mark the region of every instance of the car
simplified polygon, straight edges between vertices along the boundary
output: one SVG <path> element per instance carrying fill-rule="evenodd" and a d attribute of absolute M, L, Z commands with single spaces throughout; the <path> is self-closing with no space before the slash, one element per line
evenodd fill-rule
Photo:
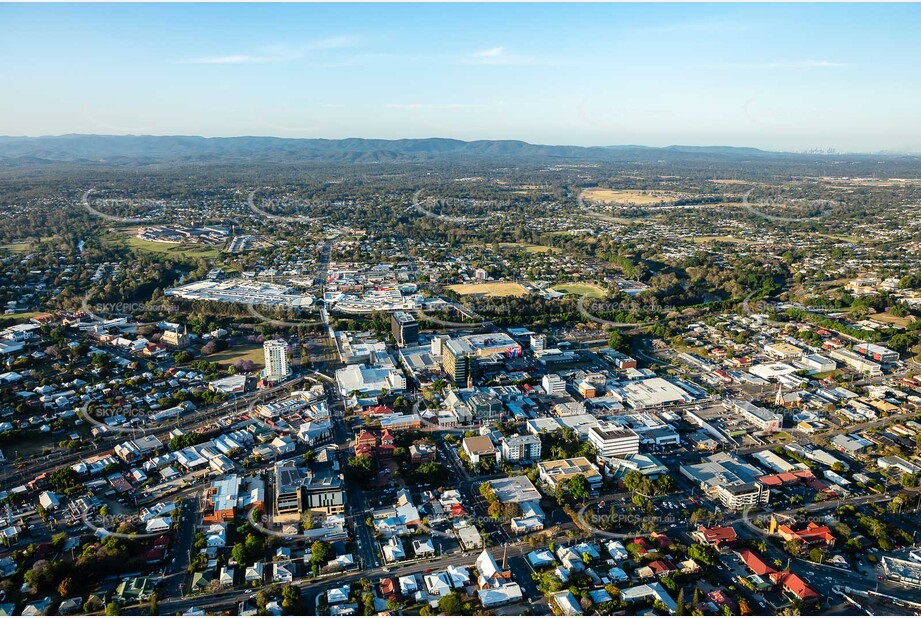
<path fill-rule="evenodd" d="M 422 572 L 424 573 L 430 573 L 436 569 L 427 569 Z"/>

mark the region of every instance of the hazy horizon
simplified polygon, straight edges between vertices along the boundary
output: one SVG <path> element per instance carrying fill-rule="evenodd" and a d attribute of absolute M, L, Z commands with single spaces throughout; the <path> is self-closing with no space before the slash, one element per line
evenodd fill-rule
<path fill-rule="evenodd" d="M 2 4 L 0 16 L 6 27 L 0 42 L 1 75 L 15 87 L 0 102 L 0 135 L 39 136 L 72 134 L 310 138 L 514 140 L 551 145 L 731 146 L 790 152 L 832 148 L 842 153 L 921 153 L 921 129 L 916 104 L 921 98 L 921 82 L 912 78 L 921 57 L 921 44 L 914 31 L 921 15 L 919 5 L 807 4 L 692 5 L 576 4 L 411 4 L 55 5 Z"/>

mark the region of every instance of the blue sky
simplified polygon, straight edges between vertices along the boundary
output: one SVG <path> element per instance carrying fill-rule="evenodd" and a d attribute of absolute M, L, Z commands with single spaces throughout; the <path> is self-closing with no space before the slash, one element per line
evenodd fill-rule
<path fill-rule="evenodd" d="M 732 145 L 791 150 L 834 147 L 841 151 L 921 151 L 921 5 L 809 4 L 225 4 L 0 4 L 0 135 L 35 135 L 67 133 L 237 135 L 400 138 L 437 136 L 464 139 L 513 139 L 556 144 Z"/>

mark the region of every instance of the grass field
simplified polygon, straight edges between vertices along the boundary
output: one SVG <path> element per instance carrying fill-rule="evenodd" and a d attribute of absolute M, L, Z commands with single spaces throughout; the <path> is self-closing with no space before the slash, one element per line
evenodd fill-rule
<path fill-rule="evenodd" d="M 510 282 L 489 282 L 491 283 L 469 284 L 458 284 L 447 287 L 461 296 L 472 295 L 480 295 L 488 297 L 505 297 L 509 296 L 520 297 L 528 296 L 528 291 L 518 283 Z"/>
<path fill-rule="evenodd" d="M 498 244 L 500 249 L 509 249 L 513 250 L 518 249 L 523 249 L 525 252 L 538 254 L 543 253 L 559 253 L 561 250 L 557 248 L 547 246 L 524 243 L 503 242 Z M 491 247 L 491 245 L 476 244 L 471 246 L 480 248 Z"/>
<path fill-rule="evenodd" d="M 259 368 L 264 367 L 264 355 L 263 346 L 259 344 L 235 346 L 223 351 L 212 354 L 204 358 L 205 361 L 218 363 L 224 365 L 231 365 L 238 360 L 250 360 Z"/>
<path fill-rule="evenodd" d="M 27 242 L 23 242 L 19 243 L 13 243 L 2 245 L 0 245 L 0 249 L 7 250 L 16 253 L 23 253 L 29 251 L 31 247 L 31 243 Z"/>
<path fill-rule="evenodd" d="M 46 315 L 48 312 L 19 312 L 21 313 L 5 314 L 0 315 L 0 321 L 25 321 L 40 315 Z"/>
<path fill-rule="evenodd" d="M 132 248 L 143 252 L 152 253 L 180 258 L 217 258 L 220 253 L 220 249 L 215 247 L 202 247 L 198 246 L 156 242 L 143 240 L 133 236 L 127 240 L 127 244 Z"/>
<path fill-rule="evenodd" d="M 574 294 L 594 298 L 604 298 L 607 292 L 602 288 L 596 285 L 587 283 L 569 283 L 552 286 L 554 290 L 568 294 Z"/>
<path fill-rule="evenodd" d="M 693 237 L 692 240 L 697 243 L 718 242 L 741 244 L 757 244 L 757 241 L 750 240 L 729 236 L 701 236 L 697 237 Z"/>
<path fill-rule="evenodd" d="M 680 194 L 668 191 L 624 190 L 594 188 L 583 191 L 583 198 L 588 201 L 623 205 L 649 205 L 672 201 L 684 197 Z"/>

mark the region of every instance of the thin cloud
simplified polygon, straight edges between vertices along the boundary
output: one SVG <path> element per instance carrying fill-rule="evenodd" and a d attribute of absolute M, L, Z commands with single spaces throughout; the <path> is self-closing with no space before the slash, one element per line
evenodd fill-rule
<path fill-rule="evenodd" d="M 421 110 L 430 109 L 434 110 L 443 109 L 472 109 L 489 107 L 489 104 L 479 103 L 429 103 L 417 102 L 415 103 L 396 103 L 388 104 L 386 107 L 393 109 L 410 110 Z"/>
<path fill-rule="evenodd" d="M 513 65 L 555 64 L 555 62 L 551 62 L 530 56 L 511 54 L 506 53 L 505 46 L 500 46 L 494 48 L 478 51 L 468 55 L 461 59 L 460 63 L 470 65 Z"/>
<path fill-rule="evenodd" d="M 361 43 L 359 37 L 345 35 L 343 36 L 337 36 L 315 41 L 308 45 L 308 49 L 313 50 L 338 49 L 355 47 Z"/>
<path fill-rule="evenodd" d="M 231 55 L 186 59 L 178 61 L 178 64 L 208 65 L 217 64 L 250 64 L 279 61 L 282 59 L 276 57 L 239 54 Z"/>
<path fill-rule="evenodd" d="M 504 52 L 505 47 L 504 49 L 503 45 L 498 47 L 494 48 L 477 52 L 471 55 L 474 57 L 483 58 L 493 58 L 501 56 Z"/>
<path fill-rule="evenodd" d="M 842 68 L 854 66 L 848 63 L 825 60 L 802 59 L 804 60 L 797 60 L 775 61 L 756 63 L 740 63 L 729 65 L 728 66 L 736 68 L 759 69 L 801 69 Z"/>
<path fill-rule="evenodd" d="M 749 26 L 747 23 L 727 20 L 713 20 L 709 21 L 697 21 L 657 25 L 638 28 L 639 32 L 652 33 L 707 32 L 738 32 L 748 30 Z"/>
<path fill-rule="evenodd" d="M 210 56 L 179 60 L 177 64 L 224 65 L 255 64 L 292 61 L 302 59 L 310 52 L 350 48 L 360 44 L 357 37 L 343 35 L 316 40 L 301 46 L 289 46 L 277 45 L 264 48 L 253 54 L 231 54 L 219 56 Z"/>

